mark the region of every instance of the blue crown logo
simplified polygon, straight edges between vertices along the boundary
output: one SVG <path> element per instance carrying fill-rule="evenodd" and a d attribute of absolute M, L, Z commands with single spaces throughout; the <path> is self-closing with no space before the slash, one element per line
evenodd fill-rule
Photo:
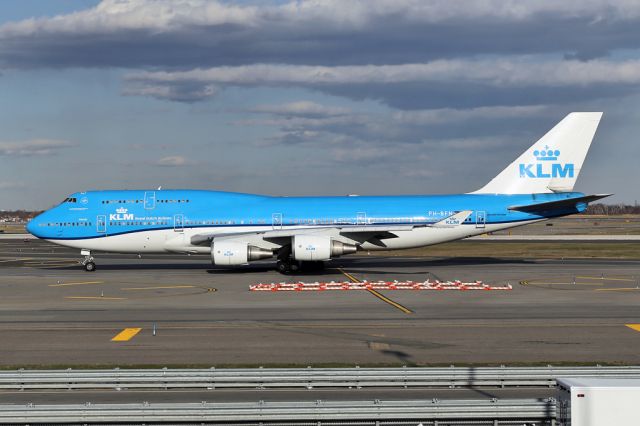
<path fill-rule="evenodd" d="M 548 146 L 545 146 L 545 149 L 541 150 L 535 150 L 533 153 L 537 160 L 540 161 L 553 161 L 557 160 L 559 155 L 560 155 L 560 150 L 555 150 L 551 149 L 550 150 Z"/>

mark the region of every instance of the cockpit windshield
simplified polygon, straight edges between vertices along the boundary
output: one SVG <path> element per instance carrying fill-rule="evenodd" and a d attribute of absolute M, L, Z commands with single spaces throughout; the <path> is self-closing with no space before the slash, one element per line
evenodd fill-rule
<path fill-rule="evenodd" d="M 67 198 L 60 204 L 65 203 L 75 203 L 77 202 L 77 198 L 73 197 L 69 197 Z"/>

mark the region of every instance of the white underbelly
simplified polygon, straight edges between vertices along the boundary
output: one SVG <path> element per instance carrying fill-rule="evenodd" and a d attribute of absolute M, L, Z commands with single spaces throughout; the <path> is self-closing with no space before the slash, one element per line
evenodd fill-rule
<path fill-rule="evenodd" d="M 362 245 L 363 249 L 372 251 L 379 250 L 389 250 L 415 248 L 447 242 L 463 239 L 468 237 L 524 225 L 538 221 L 533 219 L 532 221 L 512 223 L 487 224 L 483 227 L 478 227 L 474 224 L 462 225 L 449 228 L 424 227 L 411 230 L 392 232 L 399 237 L 381 240 L 382 246 L 380 243 L 368 242 Z"/>
<path fill-rule="evenodd" d="M 256 233 L 270 230 L 271 226 L 254 226 L 256 227 L 198 228 L 193 229 L 185 228 L 181 233 L 172 229 L 143 231 L 95 238 L 69 240 L 65 239 L 53 239 L 47 240 L 60 245 L 80 249 L 125 253 L 210 253 L 209 245 L 199 246 L 191 245 L 191 237 L 198 234 L 209 234 L 242 233 L 238 238 L 263 248 L 276 248 L 275 244 L 263 240 L 261 235 Z M 493 224 L 487 224 L 482 228 L 474 224 L 464 225 L 448 228 L 426 227 L 417 227 L 412 230 L 392 232 L 398 237 L 384 239 L 378 242 L 367 242 L 361 245 L 364 250 L 389 250 L 421 247 L 460 239 L 489 232 L 493 232 L 538 221 L 533 220 L 525 222 Z M 333 237 L 348 243 L 354 243 L 345 237 L 341 236 L 336 228 L 326 227 L 332 229 Z"/>
<path fill-rule="evenodd" d="M 48 239 L 53 243 L 73 248 L 97 251 L 104 251 L 122 253 L 166 253 L 170 252 L 189 253 L 210 253 L 210 246 L 191 246 L 191 237 L 197 234 L 218 234 L 242 232 L 259 232 L 272 227 L 256 227 L 249 228 L 197 228 L 192 229 L 186 228 L 180 232 L 171 229 L 142 231 L 115 235 L 110 235 L 96 238 L 78 239 Z"/>

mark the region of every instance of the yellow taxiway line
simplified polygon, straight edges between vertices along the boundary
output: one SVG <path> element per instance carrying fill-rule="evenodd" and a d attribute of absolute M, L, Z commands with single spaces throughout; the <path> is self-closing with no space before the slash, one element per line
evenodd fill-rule
<path fill-rule="evenodd" d="M 77 282 L 65 283 L 53 284 L 47 285 L 50 287 L 57 287 L 70 286 L 83 285 L 100 284 L 105 283 L 102 281 L 88 281 L 84 282 Z"/>
<path fill-rule="evenodd" d="M 128 341 L 130 340 L 142 330 L 141 328 L 126 328 L 123 330 L 111 339 L 111 341 L 119 342 L 124 341 Z"/>
<path fill-rule="evenodd" d="M 414 312 L 413 311 L 394 301 L 383 295 L 377 291 L 372 289 L 367 289 L 368 292 L 381 300 L 398 309 L 406 314 L 410 314 Z M 338 268 L 339 271 L 354 283 L 362 283 L 357 278 L 340 268 Z"/>
<path fill-rule="evenodd" d="M 121 290 L 127 290 L 131 291 L 144 290 L 167 289 L 174 289 L 193 288 L 197 288 L 197 286 L 191 285 L 176 285 L 174 286 L 167 286 L 145 287 L 137 287 L 121 288 Z"/>
<path fill-rule="evenodd" d="M 640 288 L 636 287 L 631 287 L 633 288 L 616 288 L 600 289 L 596 289 L 593 291 L 640 291 Z"/>
<path fill-rule="evenodd" d="M 604 281 L 618 281 L 635 282 L 636 280 L 628 278 L 624 278 L 604 277 L 600 277 L 580 276 L 576 276 L 577 279 L 601 280 Z"/>
<path fill-rule="evenodd" d="M 381 300 L 395 307 L 405 313 L 405 314 L 409 314 L 413 313 L 413 311 L 394 301 L 386 297 L 377 291 L 372 289 L 368 289 L 367 291 L 375 296 Z"/>
<path fill-rule="evenodd" d="M 125 300 L 128 298 L 120 297 L 114 297 L 94 296 L 66 296 L 65 299 L 86 300 Z"/>
<path fill-rule="evenodd" d="M 549 282 L 530 280 L 526 280 L 528 281 L 521 281 L 520 284 L 523 285 L 530 285 L 534 286 L 539 285 L 567 285 L 571 286 L 576 285 L 599 286 L 602 286 L 606 284 L 602 283 L 595 283 L 573 282 Z"/>

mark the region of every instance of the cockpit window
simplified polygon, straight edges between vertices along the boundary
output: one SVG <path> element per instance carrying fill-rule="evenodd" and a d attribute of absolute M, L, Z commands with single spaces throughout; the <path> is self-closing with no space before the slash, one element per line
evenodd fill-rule
<path fill-rule="evenodd" d="M 77 198 L 73 197 L 69 197 L 65 199 L 62 203 L 75 203 L 77 202 Z"/>

